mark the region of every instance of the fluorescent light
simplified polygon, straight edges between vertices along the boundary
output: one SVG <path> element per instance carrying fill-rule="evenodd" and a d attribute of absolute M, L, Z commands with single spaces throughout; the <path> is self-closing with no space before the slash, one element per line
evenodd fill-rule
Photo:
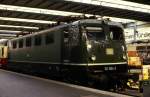
<path fill-rule="evenodd" d="M 18 35 L 12 34 L 0 34 L 0 37 L 16 37 Z"/>
<path fill-rule="evenodd" d="M 45 9 L 36 8 L 24 7 L 17 6 L 7 5 L 0 4 L 0 9 L 3 10 L 17 11 L 22 12 L 37 13 L 41 14 L 56 15 L 65 16 L 69 16 L 73 15 L 74 16 L 83 15 L 83 13 L 70 12 L 62 11 L 51 10 Z M 116 2 L 115 2 L 116 0 L 107 0 L 107 2 L 104 1 L 106 0 L 65 0 L 68 1 L 72 1 L 77 2 L 88 3 L 96 5 L 108 6 L 111 7 L 109 6 L 114 7 L 122 7 L 123 9 L 128 8 L 128 9 L 132 9 L 132 6 L 122 6 L 121 4 L 116 4 Z M 6 20 L 15 21 L 24 22 L 40 23 L 47 24 L 54 23 L 56 22 L 50 21 L 34 20 L 30 19 L 26 19 L 12 18 L 8 18 L 6 17 L 6 19 L 5 18 L 5 17 L 1 17 L 0 16 L 0 20 Z M 137 10 L 144 10 L 145 12 L 145 9 L 137 8 Z M 92 16 L 92 14 L 84 14 L 87 16 Z M 121 0 L 117 0 L 117 1 L 118 3 L 123 1 Z M 100 17 L 99 15 L 96 16 Z M 112 3 L 109 2 L 114 2 Z M 124 4 L 123 2 L 122 4 Z M 147 9 L 146 11 L 148 11 Z"/>
<path fill-rule="evenodd" d="M 19 33 L 23 31 L 19 31 L 7 30 L 0 30 L 0 32 L 3 32 L 7 34 L 8 33 Z"/>
<path fill-rule="evenodd" d="M 41 20 L 27 19 L 16 18 L 4 17 L 0 17 L 0 20 L 11 21 L 22 22 L 35 23 L 48 24 L 55 23 L 57 22 L 51 21 L 47 21 Z"/>
<path fill-rule="evenodd" d="M 108 7 L 112 7 L 116 8 L 125 9 L 129 10 L 142 12 L 149 13 L 150 13 L 150 6 L 148 5 L 136 3 L 131 2 L 127 1 L 119 0 L 106 0 L 108 1 L 104 0 L 64 0 L 67 1 L 71 1 L 84 3 L 96 5 L 104 6 Z"/>
<path fill-rule="evenodd" d="M 0 9 L 3 10 L 15 11 L 22 12 L 26 12 L 35 13 L 42 14 L 55 15 L 67 16 L 74 15 L 82 15 L 82 13 L 78 13 L 70 12 L 62 11 L 50 10 L 37 8 L 23 7 L 18 6 L 6 5 L 0 4 Z"/>
<path fill-rule="evenodd" d="M 132 6 L 127 6 L 130 5 L 129 2 L 124 1 L 120 0 L 107 0 L 107 3 L 106 0 L 65 0 L 68 1 L 72 1 L 77 2 L 88 3 L 96 5 L 116 7 L 116 8 L 118 7 L 124 9 L 132 10 L 133 8 L 139 11 L 148 12 L 150 10 L 150 6 L 146 5 L 144 5 L 145 8 L 147 8 L 147 9 L 143 9 L 143 4 L 142 6 L 140 3 L 140 5 L 133 3 L 132 4 L 131 2 Z M 43 14 L 54 15 L 69 16 L 73 15 L 77 16 L 79 15 L 83 15 L 83 13 L 68 12 L 64 11 L 58 11 L 54 10 L 42 9 L 38 8 L 22 7 L 18 6 L 6 5 L 0 4 L 0 9 L 3 10 L 17 11 L 22 12 L 36 13 Z M 14 18 L 4 17 L 0 17 L 0 20 L 15 21 L 23 22 L 36 23 L 46 24 L 57 23 L 54 21 L 46 21 L 42 20 L 26 19 Z M 127 23 L 126 22 L 136 21 L 135 20 L 127 19 L 125 19 L 117 18 L 117 22 L 119 19 L 119 21 Z M 92 16 L 92 14 L 84 14 L 87 16 Z M 111 17 L 115 22 L 116 18 L 112 17 Z M 138 7 L 134 6 L 136 5 L 136 4 L 140 7 Z M 98 17 L 100 17 L 100 15 L 95 15 Z M 125 5 L 122 5 L 123 4 Z"/>
<path fill-rule="evenodd" d="M 26 19 L 14 18 L 4 17 L 0 17 L 0 20 L 10 21 L 23 22 L 34 23 L 38 23 L 39 25 L 39 23 L 43 24 L 47 24 L 56 23 L 55 21 L 46 21 L 40 20 Z M 127 19 L 118 18 L 105 16 L 102 18 L 109 18 L 113 21 L 116 21 L 124 23 L 131 22 L 135 22 L 135 20 Z M 22 28 L 31 29 L 29 28 L 33 29 L 31 28 L 35 29 L 39 29 L 35 27 L 19 26 L 16 26 L 17 27 L 15 28 L 20 28 L 18 27 Z M 93 15 L 87 14 L 85 15 L 87 16 L 91 16 Z M 96 15 L 96 17 L 100 17 L 102 16 Z M 9 26 L 8 24 L 8 27 L 15 27 L 15 26 Z M 2 26 L 1 24 L 0 27 Z"/>
<path fill-rule="evenodd" d="M 13 28 L 20 28 L 27 29 L 31 29 L 38 30 L 39 28 L 40 27 L 35 27 L 23 26 L 19 26 L 7 25 L 0 25 L 0 27 Z"/>
<path fill-rule="evenodd" d="M 0 39 L 0 42 L 7 41 L 9 39 Z"/>

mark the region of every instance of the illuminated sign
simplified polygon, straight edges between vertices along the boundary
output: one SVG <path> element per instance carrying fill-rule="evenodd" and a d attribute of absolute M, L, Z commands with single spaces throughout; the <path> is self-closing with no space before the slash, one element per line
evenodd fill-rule
<path fill-rule="evenodd" d="M 149 40 L 150 38 L 150 27 L 145 27 L 141 28 L 138 28 L 137 31 L 139 33 L 136 33 L 135 38 L 137 40 Z M 134 39 L 134 29 L 125 29 L 125 38 L 127 42 L 129 41 L 133 41 Z"/>

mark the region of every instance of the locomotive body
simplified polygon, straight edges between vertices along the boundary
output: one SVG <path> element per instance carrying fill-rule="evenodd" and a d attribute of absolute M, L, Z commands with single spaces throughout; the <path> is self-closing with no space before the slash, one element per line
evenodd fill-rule
<path fill-rule="evenodd" d="M 93 19 L 86 19 L 84 20 L 80 20 L 72 23 L 60 25 L 31 35 L 28 35 L 13 39 L 9 41 L 9 61 L 8 68 L 30 72 L 30 71 L 38 73 L 47 74 L 52 77 L 62 77 L 66 79 L 70 79 L 82 82 L 82 83 L 91 84 L 105 89 L 108 88 L 113 88 L 120 85 L 125 80 L 125 76 L 127 73 L 127 67 L 126 50 L 124 37 L 123 33 L 123 29 L 121 24 L 115 22 L 105 21 Z"/>

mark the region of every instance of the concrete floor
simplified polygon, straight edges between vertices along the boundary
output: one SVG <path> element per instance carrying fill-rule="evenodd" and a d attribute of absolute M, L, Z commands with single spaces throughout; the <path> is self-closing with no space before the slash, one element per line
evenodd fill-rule
<path fill-rule="evenodd" d="M 150 84 L 147 84 L 149 85 L 143 86 L 143 97 L 150 97 Z"/>
<path fill-rule="evenodd" d="M 119 92 L 121 93 L 130 95 L 134 95 L 134 97 L 143 97 L 143 93 L 140 93 L 139 90 L 131 89 L 127 89 L 124 91 Z M 148 97 L 150 97 L 149 95 Z"/>
<path fill-rule="evenodd" d="M 58 82 L 50 80 L 40 78 L 26 75 L 12 72 L 3 70 L 0 69 L 0 97 L 130 97 L 124 95 L 112 93 L 110 92 L 102 91 L 94 89 L 86 88 L 81 86 L 66 84 L 67 83 Z"/>

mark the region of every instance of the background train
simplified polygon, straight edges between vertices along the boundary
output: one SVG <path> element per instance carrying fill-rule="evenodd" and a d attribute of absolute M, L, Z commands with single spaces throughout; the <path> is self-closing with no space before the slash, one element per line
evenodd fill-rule
<path fill-rule="evenodd" d="M 0 40 L 0 67 L 2 68 L 6 68 L 6 66 L 8 63 L 8 48 L 7 44 L 8 40 L 6 39 L 2 39 L 4 40 Z"/>
<path fill-rule="evenodd" d="M 52 77 L 64 78 L 68 80 L 77 81 L 86 84 L 90 84 L 90 85 L 105 89 L 120 87 L 124 86 L 126 83 L 127 77 L 126 79 L 127 71 L 127 61 L 125 41 L 123 32 L 123 28 L 121 24 L 116 22 L 102 20 L 92 19 L 82 19 L 84 20 L 79 20 L 71 23 L 59 25 L 55 27 L 35 33 L 12 39 L 8 41 L 9 51 L 9 57 L 7 67 L 16 70 L 35 73 L 46 74 Z"/>

